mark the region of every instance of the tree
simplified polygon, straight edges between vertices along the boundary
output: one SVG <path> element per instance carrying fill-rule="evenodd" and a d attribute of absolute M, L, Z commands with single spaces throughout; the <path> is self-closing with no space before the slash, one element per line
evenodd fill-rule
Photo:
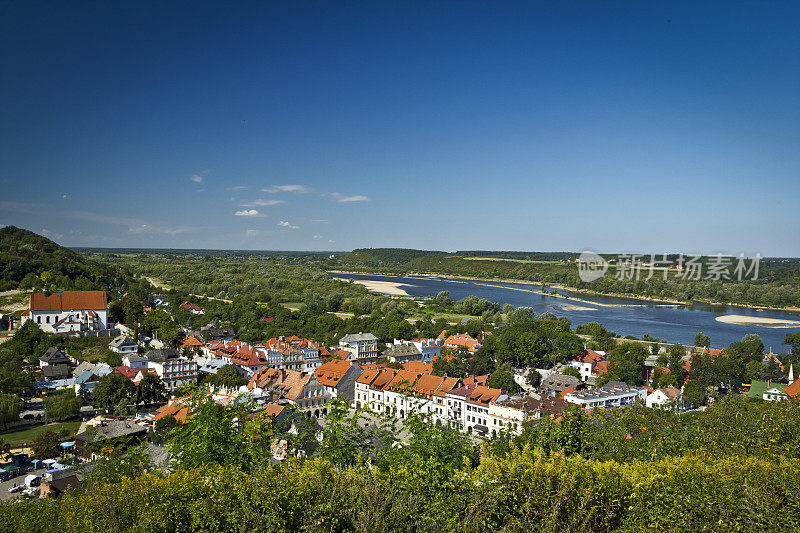
<path fill-rule="evenodd" d="M 153 442 L 156 444 L 163 444 L 167 442 L 171 436 L 172 432 L 182 425 L 172 415 L 168 415 L 162 418 L 161 418 L 155 422 L 153 433 Z"/>
<path fill-rule="evenodd" d="M 621 381 L 634 385 L 642 385 L 644 381 L 643 373 L 645 360 L 648 356 L 648 351 L 646 347 L 640 343 L 636 342 L 625 342 L 614 348 L 609 355 L 609 361 L 608 370 L 602 377 L 605 382 L 614 380 Z"/>
<path fill-rule="evenodd" d="M 706 347 L 706 348 L 710 347 L 710 337 L 702 332 L 698 332 L 694 338 L 694 345 L 698 347 Z"/>
<path fill-rule="evenodd" d="M 74 417 L 79 414 L 82 403 L 82 399 L 76 396 L 73 389 L 69 389 L 63 392 L 49 395 L 45 401 L 45 408 L 48 418 L 55 420 L 62 420 Z"/>
<path fill-rule="evenodd" d="M 795 356 L 800 356 L 800 331 L 792 333 L 787 333 L 784 339 L 783 344 L 789 345 L 791 350 L 791 354 Z"/>
<path fill-rule="evenodd" d="M 685 403 L 688 405 L 692 405 L 696 407 L 706 404 L 706 386 L 699 380 L 694 379 L 687 382 L 684 388 Z"/>
<path fill-rule="evenodd" d="M 60 445 L 61 439 L 58 434 L 51 430 L 46 430 L 35 437 L 31 444 L 32 451 L 34 456 L 41 459 L 45 459 L 55 457 L 59 455 L 61 451 Z"/>
<path fill-rule="evenodd" d="M 116 373 L 112 373 L 101 378 L 95 386 L 91 396 L 91 402 L 93 406 L 106 409 L 111 409 L 123 402 L 127 402 L 134 393 L 134 386 L 131 380 L 123 375 Z"/>
<path fill-rule="evenodd" d="M 576 377 L 577 378 L 582 380 L 580 370 L 575 367 L 571 366 L 567 366 L 561 373 L 564 375 Z"/>
<path fill-rule="evenodd" d="M 533 388 L 537 388 L 541 384 L 542 376 L 538 371 L 533 368 L 529 368 L 526 377 L 526 382 L 529 386 Z"/>
<path fill-rule="evenodd" d="M 517 393 L 520 389 L 519 385 L 515 382 L 513 373 L 505 368 L 499 368 L 492 373 L 487 380 L 486 385 L 493 388 L 502 389 L 507 391 L 510 393 Z"/>
<path fill-rule="evenodd" d="M 0 423 L 2 423 L 3 429 L 7 429 L 8 422 L 18 421 L 20 413 L 25 409 L 25 403 L 17 396 L 13 394 L 0 393 Z"/>
<path fill-rule="evenodd" d="M 239 373 L 236 366 L 232 364 L 228 364 L 221 367 L 216 374 L 209 378 L 208 383 L 214 386 L 226 388 L 237 388 L 247 383 L 246 381 Z"/>
<path fill-rule="evenodd" d="M 160 377 L 154 374 L 149 373 L 145 373 L 136 388 L 136 402 L 139 403 L 143 402 L 147 404 L 162 402 L 167 397 L 166 389 Z"/>

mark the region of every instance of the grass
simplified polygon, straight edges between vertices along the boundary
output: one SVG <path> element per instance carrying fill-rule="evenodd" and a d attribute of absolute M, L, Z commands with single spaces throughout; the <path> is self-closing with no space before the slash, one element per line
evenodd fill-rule
<path fill-rule="evenodd" d="M 40 434 L 48 430 L 54 431 L 57 433 L 63 429 L 68 429 L 71 433 L 75 433 L 80 426 L 81 421 L 69 421 L 71 422 L 52 423 L 45 426 L 38 426 L 4 434 L 0 434 L 0 441 L 10 444 L 12 448 L 20 446 L 25 443 L 30 443 Z"/>

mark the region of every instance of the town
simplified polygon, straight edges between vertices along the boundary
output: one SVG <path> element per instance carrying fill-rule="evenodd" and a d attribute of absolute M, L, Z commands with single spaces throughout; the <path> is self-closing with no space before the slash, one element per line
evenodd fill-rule
<path fill-rule="evenodd" d="M 636 406 L 681 412 L 694 409 L 674 378 L 663 380 L 670 370 L 665 363 L 670 346 L 658 346 L 641 367 L 641 385 L 606 379 L 610 364 L 605 351 L 585 348 L 549 368 L 512 369 L 507 382 L 497 385 L 496 374 L 449 376 L 446 367 L 459 357 L 475 355 L 493 332 L 486 330 L 475 336 L 443 330 L 437 338 L 394 339 L 385 345 L 371 332 L 342 334 L 334 346 L 295 336 L 279 336 L 253 344 L 237 340 L 234 328 L 215 320 L 195 330 L 182 326 L 173 346 L 142 330 L 142 324 L 111 323 L 105 291 L 31 292 L 27 309 L 21 313 L 16 334 L 25 335 L 35 328 L 46 335 L 106 339 L 107 349 L 117 355 L 121 364 L 81 361 L 67 351 L 50 346 L 31 367 L 37 378 L 24 403 L 4 408 L 5 427 L 24 426 L 31 418 L 83 419 L 75 434 L 40 433 L 34 441 L 15 448 L 7 445 L 2 472 L 5 497 L 25 496 L 56 497 L 69 486 L 78 487 L 96 461 L 116 457 L 142 443 L 168 467 L 170 454 L 164 446 L 163 428 L 191 424 L 197 398 L 220 405 L 246 403 L 251 414 L 267 413 L 275 419 L 301 425 L 318 441 L 333 402 L 345 403 L 351 415 L 390 418 L 400 422 L 419 415 L 429 424 L 440 424 L 469 435 L 475 443 L 521 434 L 525 426 L 548 420 L 557 423 L 570 404 L 587 413 Z M 788 400 L 800 396 L 800 380 L 795 380 L 792 362 L 787 370 L 774 354 L 765 354 L 760 365 L 779 379 L 744 383 L 740 394 L 763 401 Z M 678 348 L 677 365 L 688 374 L 694 358 L 724 357 L 724 351 L 701 347 Z M 142 311 L 171 314 L 168 294 L 151 293 L 153 307 Z M 280 461 L 293 454 L 307 454 L 306 447 L 287 448 L 285 440 L 282 446 L 271 445 L 273 460 Z M 192 301 L 184 301 L 177 307 L 194 315 L 203 316 L 206 310 Z"/>

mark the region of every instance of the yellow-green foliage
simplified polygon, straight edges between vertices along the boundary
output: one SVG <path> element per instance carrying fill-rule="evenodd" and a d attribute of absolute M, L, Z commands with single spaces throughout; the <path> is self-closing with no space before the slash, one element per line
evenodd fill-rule
<path fill-rule="evenodd" d="M 9 531 L 93 531 L 97 532 L 216 531 L 429 531 L 439 533 L 450 531 L 484 532 L 493 531 L 796 531 L 800 526 L 800 482 L 797 475 L 800 461 L 793 459 L 766 460 L 752 457 L 723 459 L 699 456 L 669 458 L 654 462 L 621 463 L 592 461 L 580 457 L 513 449 L 505 458 L 484 454 L 477 469 L 466 466 L 433 489 L 426 481 L 436 475 L 425 462 L 392 465 L 388 468 L 336 467 L 321 459 L 292 462 L 247 473 L 227 468 L 177 471 L 169 475 L 150 473 L 136 479 L 125 478 L 118 484 L 100 484 L 81 494 L 67 495 L 56 501 L 0 505 L 0 524 Z"/>

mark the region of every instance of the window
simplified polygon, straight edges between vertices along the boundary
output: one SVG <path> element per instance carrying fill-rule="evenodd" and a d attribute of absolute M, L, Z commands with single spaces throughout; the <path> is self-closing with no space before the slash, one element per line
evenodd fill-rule
<path fill-rule="evenodd" d="M 36 319 L 37 324 L 41 324 L 41 316 L 37 316 Z"/>

